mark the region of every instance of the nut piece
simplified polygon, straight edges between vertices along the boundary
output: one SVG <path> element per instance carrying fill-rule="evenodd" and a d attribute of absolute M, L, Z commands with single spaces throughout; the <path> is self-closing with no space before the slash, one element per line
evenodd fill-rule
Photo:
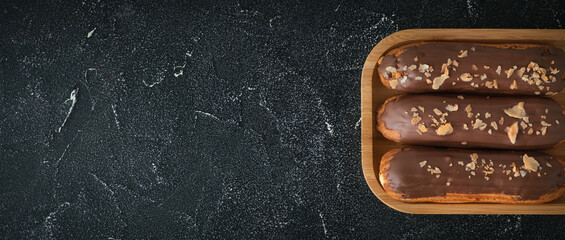
<path fill-rule="evenodd" d="M 468 51 L 466 50 L 462 51 L 464 50 L 460 51 L 461 54 L 458 55 L 458 58 L 463 58 L 467 56 L 468 56 Z"/>
<path fill-rule="evenodd" d="M 419 163 L 420 168 L 421 167 L 424 167 L 427 162 L 428 161 L 423 161 Z"/>
<path fill-rule="evenodd" d="M 496 68 L 496 73 L 500 75 L 501 73 L 501 66 L 498 66 L 497 70 Z"/>
<path fill-rule="evenodd" d="M 432 89 L 436 90 L 440 89 L 439 88 L 444 82 L 444 81 L 449 77 L 445 75 L 441 75 L 441 76 L 434 78 L 432 86 Z"/>
<path fill-rule="evenodd" d="M 504 112 L 509 116 L 514 118 L 523 119 L 525 116 L 526 118 L 526 112 L 524 108 L 524 102 L 519 102 L 519 103 L 511 108 L 507 109 L 504 109 Z"/>
<path fill-rule="evenodd" d="M 386 66 L 385 70 L 392 73 L 396 72 L 396 68 L 395 68 L 391 66 L 387 67 Z"/>
<path fill-rule="evenodd" d="M 536 172 L 539 166 L 540 166 L 539 162 L 532 157 L 530 157 L 526 154 L 524 154 L 523 159 L 524 164 L 524 168 L 527 170 Z"/>
<path fill-rule="evenodd" d="M 423 119 L 419 116 L 418 115 L 414 116 L 411 120 L 411 124 L 415 126 Z"/>
<path fill-rule="evenodd" d="M 419 130 L 424 133 L 425 132 L 429 131 L 428 130 L 428 128 L 423 124 L 419 124 L 418 126 L 418 130 Z"/>
<path fill-rule="evenodd" d="M 428 70 L 430 66 L 427 64 L 420 64 L 418 70 L 422 73 L 426 72 L 426 70 Z"/>
<path fill-rule="evenodd" d="M 395 79 L 396 80 L 393 80 L 389 81 L 389 84 L 392 89 L 396 89 L 397 85 L 398 87 L 399 81 Z"/>
<path fill-rule="evenodd" d="M 517 83 L 515 79 L 511 85 L 510 84 L 510 89 L 517 89 Z"/>
<path fill-rule="evenodd" d="M 480 130 L 484 130 L 487 126 L 486 122 L 485 124 L 481 119 L 476 119 L 474 125 L 473 124 L 473 129 L 475 129 L 479 128 Z"/>
<path fill-rule="evenodd" d="M 509 77 L 514 73 L 515 69 L 516 68 L 511 68 L 505 71 L 506 75 L 507 73 L 507 78 L 511 78 Z"/>
<path fill-rule="evenodd" d="M 505 129 L 505 131 L 507 134 L 509 139 L 512 144 L 515 144 L 519 128 L 518 126 L 518 122 L 515 122 L 515 123 Z"/>
<path fill-rule="evenodd" d="M 494 122 L 491 122 L 491 127 L 496 130 L 498 130 L 498 126 L 496 122 L 492 121 Z"/>
<path fill-rule="evenodd" d="M 458 109 L 458 105 L 456 104 L 452 105 L 448 105 L 446 106 L 446 110 L 453 112 L 453 111 L 457 111 Z"/>
<path fill-rule="evenodd" d="M 473 80 L 473 78 L 471 74 L 469 73 L 464 73 L 460 75 L 460 79 L 465 82 L 468 82 Z"/>
<path fill-rule="evenodd" d="M 478 69 L 478 67 L 477 66 L 473 64 L 472 66 L 472 70 L 477 71 Z"/>
<path fill-rule="evenodd" d="M 453 128 L 451 124 L 449 123 L 442 125 L 436 130 L 436 134 L 441 136 L 451 134 L 453 132 Z"/>

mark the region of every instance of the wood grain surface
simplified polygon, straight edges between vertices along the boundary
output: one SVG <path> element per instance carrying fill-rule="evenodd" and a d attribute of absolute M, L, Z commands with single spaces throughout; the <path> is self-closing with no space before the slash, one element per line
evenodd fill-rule
<path fill-rule="evenodd" d="M 361 80 L 361 135 L 362 165 L 365 178 L 371 190 L 381 201 L 390 207 L 402 212 L 418 214 L 550 214 L 565 215 L 565 195 L 552 202 L 541 204 L 450 204 L 428 203 L 405 203 L 391 198 L 385 193 L 378 180 L 378 175 L 380 159 L 387 151 L 400 145 L 386 139 L 376 130 L 376 114 L 379 107 L 388 97 L 402 93 L 385 88 L 382 84 L 376 71 L 378 59 L 390 49 L 410 43 L 422 41 L 458 41 L 484 43 L 535 43 L 551 45 L 565 50 L 565 30 L 515 29 L 412 29 L 397 32 L 385 38 L 376 45 L 370 53 L 365 62 Z M 546 152 L 565 159 L 565 144 Z M 565 106 L 565 92 L 552 97 Z"/>

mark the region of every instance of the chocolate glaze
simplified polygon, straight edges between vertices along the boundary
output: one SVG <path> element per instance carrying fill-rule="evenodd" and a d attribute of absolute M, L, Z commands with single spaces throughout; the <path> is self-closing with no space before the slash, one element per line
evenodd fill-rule
<path fill-rule="evenodd" d="M 540 149 L 551 148 L 565 138 L 565 119 L 560 104 L 550 98 L 539 97 L 467 96 L 460 100 L 457 95 L 443 94 L 435 95 L 418 94 L 414 95 L 403 95 L 385 104 L 383 112 L 377 118 L 384 123 L 387 129 L 397 131 L 400 135 L 398 142 L 409 144 L 454 147 L 468 147 L 526 150 L 527 149 Z M 524 108 L 534 131 L 531 135 L 526 134 L 530 127 L 524 129 L 520 127 L 515 144 L 512 144 L 505 129 L 517 121 L 519 125 L 522 120 L 508 116 L 503 109 L 511 108 L 520 102 L 524 102 Z M 452 125 L 453 133 L 441 136 L 436 134 L 437 127 L 432 126 L 433 121 L 430 115 L 439 121 L 439 117 L 433 112 L 434 107 L 443 112 L 447 112 L 446 121 Z M 418 108 L 417 112 L 428 130 L 420 135 L 417 131 L 419 127 L 411 124 L 413 113 L 412 109 L 420 106 L 424 108 L 424 114 Z M 484 130 L 474 129 L 471 120 L 476 121 L 476 113 L 480 113 L 479 118 L 488 125 Z M 551 124 L 544 135 L 536 135 L 537 131 L 542 131 L 542 121 Z M 458 104 L 458 110 L 453 112 L 446 111 L 447 104 L 453 105 Z M 468 104 L 471 105 L 473 117 L 469 118 L 465 109 Z M 498 130 L 496 130 L 490 125 L 492 121 L 496 122 Z M 503 124 L 498 124 L 501 117 L 505 118 Z M 486 112 L 490 113 L 491 117 L 485 118 Z M 464 130 L 464 124 L 468 126 L 469 130 Z M 490 128 L 492 134 L 487 133 Z M 548 113 L 544 113 L 547 108 Z M 543 115 L 547 119 L 542 119 Z M 466 141 L 466 145 L 461 144 Z"/>
<path fill-rule="evenodd" d="M 385 55 L 379 67 L 381 74 L 386 72 L 385 68 L 391 66 L 396 68 L 403 76 L 407 76 L 407 80 L 394 88 L 399 91 L 417 93 L 432 91 L 468 92 L 491 93 L 509 93 L 533 95 L 537 92 L 544 94 L 548 92 L 559 92 L 565 85 L 565 54 L 562 49 L 547 46 L 522 49 L 500 48 L 470 43 L 439 43 L 435 42 L 406 47 L 399 56 Z M 530 62 L 535 62 L 542 68 L 547 69 L 547 74 L 556 77 L 556 82 L 543 83 L 539 85 L 550 88 L 540 90 L 536 84 L 531 85 L 518 76 L 517 70 L 523 67 L 527 67 Z M 427 84 L 426 79 L 433 79 L 441 75 L 441 66 L 447 62 L 448 58 L 458 61 L 458 67 L 451 66 L 448 79 L 436 90 L 432 90 L 432 84 Z M 406 66 L 414 65 L 427 64 L 433 67 L 434 70 L 429 78 L 416 69 L 401 70 Z M 481 75 L 486 74 L 487 78 L 483 80 L 475 76 L 471 82 L 464 82 L 457 79 L 464 73 L 477 74 Z M 499 89 L 489 88 L 483 83 L 497 79 Z M 518 68 L 508 79 L 504 71 L 514 67 Z M 458 57 L 461 50 L 467 50 L 468 56 L 462 58 Z M 549 67 L 556 68 L 560 71 L 556 74 L 549 74 Z M 509 89 L 514 80 L 516 80 L 517 89 Z M 501 74 L 496 73 L 497 66 L 501 66 Z M 472 70 L 473 65 L 477 66 L 478 70 Z M 418 57 L 418 62 L 414 61 L 414 57 Z M 423 80 L 414 80 L 419 76 Z M 470 84 L 475 83 L 478 87 L 474 87 Z M 526 76 L 533 72 L 525 72 Z M 491 68 L 485 70 L 485 65 Z M 457 83 L 452 86 L 452 82 Z"/>
<path fill-rule="evenodd" d="M 489 193 L 512 195 L 517 195 L 519 200 L 530 200 L 537 199 L 543 195 L 554 192 L 565 184 L 564 169 L 562 164 L 555 158 L 547 154 L 536 152 L 495 151 L 454 149 L 415 148 L 402 148 L 390 161 L 390 166 L 386 176 L 394 192 L 403 194 L 405 198 L 414 198 L 440 196 L 444 196 L 448 193 L 474 194 Z M 503 170 L 512 170 L 511 164 L 515 163 L 517 169 L 522 170 L 524 163 L 521 157 L 525 154 L 533 158 L 540 164 L 540 168 L 535 171 L 527 171 L 526 175 L 515 177 L 512 171 L 508 174 Z M 478 163 L 474 171 L 476 175 L 472 176 L 470 168 L 466 170 L 465 166 L 472 161 L 470 156 L 473 152 L 478 154 Z M 491 159 L 494 171 L 490 174 L 485 174 L 481 159 L 485 159 L 487 167 Z M 433 169 L 437 167 L 441 172 L 438 178 L 427 170 L 429 165 Z M 420 167 L 421 161 L 426 161 L 424 166 Z M 463 161 L 463 166 L 457 162 Z M 548 167 L 548 163 L 553 167 Z M 450 184 L 446 185 L 449 180 Z"/>

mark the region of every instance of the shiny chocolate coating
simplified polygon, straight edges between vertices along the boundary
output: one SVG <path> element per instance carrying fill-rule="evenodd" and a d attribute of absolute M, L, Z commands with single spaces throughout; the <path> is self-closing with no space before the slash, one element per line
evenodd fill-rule
<path fill-rule="evenodd" d="M 486 194 L 491 193 L 517 196 L 517 200 L 532 200 L 553 192 L 565 185 L 564 169 L 562 164 L 553 156 L 538 152 L 498 151 L 463 149 L 444 149 L 417 147 L 407 147 L 396 153 L 389 162 L 390 166 L 386 174 L 386 178 L 394 192 L 402 194 L 404 198 L 416 198 L 440 196 L 444 196 L 448 193 L 475 194 Z M 529 171 L 524 168 L 523 158 L 524 154 L 535 159 L 539 164 L 539 168 L 535 171 Z M 470 164 L 472 160 L 471 154 L 476 154 L 476 164 L 472 170 Z M 518 177 L 514 172 L 518 170 Z M 438 174 L 436 168 L 441 172 Z"/>
<path fill-rule="evenodd" d="M 521 97 L 441 94 L 414 94 L 400 96 L 385 103 L 383 111 L 379 114 L 378 119 L 385 128 L 380 130 L 393 130 L 399 134 L 398 142 L 408 144 L 453 147 L 469 147 L 525 150 L 550 148 L 565 139 L 565 119 L 561 105 L 551 98 L 543 97 Z M 510 109 L 521 103 L 522 102 L 526 117 L 522 119 L 509 116 L 504 109 Z M 453 129 L 452 133 L 444 135 L 438 135 L 438 128 L 442 125 L 441 118 L 434 109 L 446 114 L 443 118 Z M 518 123 L 518 130 L 514 144 L 512 143 L 507 131 L 514 123 Z M 457 111 L 447 111 L 448 105 L 457 106 Z M 420 130 L 420 123 L 426 128 L 426 133 Z M 421 118 L 418 124 L 414 125 L 414 118 Z M 479 121 L 483 123 L 475 125 Z"/>
<path fill-rule="evenodd" d="M 393 89 L 404 92 L 417 93 L 435 91 L 491 93 L 508 93 L 528 95 L 553 95 L 560 91 L 565 85 L 565 54 L 562 49 L 548 46 L 536 45 L 528 47 L 522 45 L 526 49 L 508 48 L 502 48 L 491 45 L 484 45 L 472 43 L 431 42 L 402 47 L 401 53 L 396 56 L 392 54 L 384 56 L 378 68 L 386 80 L 393 79 L 391 73 L 385 69 L 390 66 L 403 75 L 397 85 L 393 84 Z M 437 89 L 433 89 L 431 81 L 442 75 L 442 67 L 449 59 L 452 63 L 448 66 L 449 76 Z M 541 74 L 534 74 L 534 69 L 526 70 L 532 61 L 546 72 L 545 81 L 541 79 Z M 428 77 L 420 69 L 421 64 L 429 65 L 433 70 Z M 461 81 L 461 76 L 467 72 L 473 79 L 469 81 Z M 530 77 L 537 75 L 539 80 L 531 82 L 521 78 L 525 76 Z M 505 71 L 514 69 L 509 78 Z M 522 67 L 527 68 L 521 75 L 519 71 Z M 500 71 L 496 72 L 500 65 Z"/>

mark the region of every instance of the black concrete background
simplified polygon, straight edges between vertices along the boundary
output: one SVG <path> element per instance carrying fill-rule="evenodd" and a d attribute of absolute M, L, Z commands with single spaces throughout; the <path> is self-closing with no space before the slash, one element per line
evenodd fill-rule
<path fill-rule="evenodd" d="M 362 65 L 371 48 L 384 37 L 398 30 L 414 28 L 562 28 L 565 23 L 564 1 L 383 1 L 355 2 L 330 0 L 317 3 L 298 1 L 222 1 L 206 3 L 162 1 L 76 1 L 1 2 L 0 7 L 0 234 L 2 238 L 67 239 L 91 238 L 100 239 L 150 239 L 273 238 L 277 239 L 316 238 L 356 239 L 363 238 L 522 238 L 556 239 L 564 237 L 565 216 L 471 216 L 411 215 L 398 212 L 382 204 L 370 191 L 363 179 L 360 156 L 360 80 Z"/>

